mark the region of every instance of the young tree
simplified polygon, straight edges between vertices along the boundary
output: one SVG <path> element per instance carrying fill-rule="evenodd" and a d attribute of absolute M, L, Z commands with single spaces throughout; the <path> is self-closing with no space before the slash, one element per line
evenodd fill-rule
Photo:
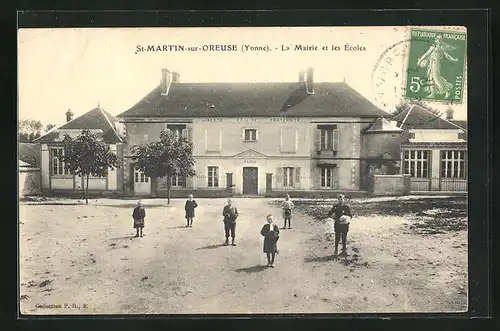
<path fill-rule="evenodd" d="M 86 203 L 88 205 L 88 193 L 89 179 L 90 175 L 101 177 L 105 177 L 109 169 L 113 169 L 118 167 L 118 160 L 116 155 L 111 151 L 109 146 L 101 138 L 87 129 L 84 129 L 81 134 L 74 139 L 66 134 L 63 140 L 64 148 L 64 154 L 62 158 L 68 168 L 72 174 L 82 176 L 86 181 L 86 185 L 83 185 Z"/>
<path fill-rule="evenodd" d="M 160 178 L 166 176 L 168 192 L 168 204 L 170 204 L 171 190 L 171 181 L 173 176 L 185 177 L 197 175 L 193 168 L 195 161 L 192 155 L 193 149 L 193 145 L 184 137 L 179 137 L 169 131 L 162 131 L 158 141 L 151 142 L 145 145 L 134 146 L 132 150 L 133 155 L 132 159 L 136 163 L 136 167 L 146 175 L 151 178 Z"/>

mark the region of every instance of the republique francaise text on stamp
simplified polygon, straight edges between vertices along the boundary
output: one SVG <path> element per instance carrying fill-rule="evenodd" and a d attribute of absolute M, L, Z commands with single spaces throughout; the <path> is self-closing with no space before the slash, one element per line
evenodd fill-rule
<path fill-rule="evenodd" d="M 422 29 L 411 29 L 408 57 L 408 64 L 406 80 L 405 97 L 409 99 L 427 100 L 448 102 L 461 103 L 463 99 L 464 80 L 465 80 L 464 70 L 466 58 L 466 33 L 454 31 L 445 31 Z"/>

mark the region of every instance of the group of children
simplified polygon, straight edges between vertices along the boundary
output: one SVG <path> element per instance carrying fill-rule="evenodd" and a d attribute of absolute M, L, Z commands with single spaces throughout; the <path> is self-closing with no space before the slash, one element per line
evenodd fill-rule
<path fill-rule="evenodd" d="M 347 236 L 352 215 L 344 195 L 340 194 L 337 198 L 337 202 L 328 213 L 326 221 L 331 230 L 329 232 L 335 236 L 334 245 L 334 256 L 338 255 L 338 247 L 341 240 L 342 244 L 342 255 L 347 256 L 346 246 Z M 278 252 L 277 243 L 279 239 L 280 229 L 274 222 L 273 214 L 269 214 L 266 218 L 267 223 L 263 225 L 260 233 L 264 237 L 263 252 L 267 255 L 268 267 L 274 268 L 275 257 Z M 229 245 L 229 237 L 231 237 L 231 245 L 236 246 L 235 239 L 236 233 L 236 221 L 239 215 L 237 207 L 234 205 L 233 200 L 229 198 L 222 212 L 225 235 L 225 240 L 224 245 Z M 141 202 L 138 201 L 137 206 L 133 211 L 132 215 L 134 222 L 134 227 L 137 231 L 135 237 L 143 236 L 142 231 L 145 225 L 144 221 L 146 214 Z M 284 225 L 282 229 L 291 228 L 292 211 L 295 206 L 287 193 L 285 200 L 282 205 Z M 185 203 L 185 209 L 186 227 L 192 227 L 195 214 L 195 210 L 198 206 L 191 193 L 188 199 Z"/>

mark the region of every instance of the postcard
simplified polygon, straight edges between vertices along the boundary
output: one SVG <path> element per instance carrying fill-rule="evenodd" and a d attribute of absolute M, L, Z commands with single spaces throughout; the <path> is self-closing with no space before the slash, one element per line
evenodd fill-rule
<path fill-rule="evenodd" d="M 465 312 L 468 308 L 467 125 L 467 30 L 458 26 L 364 26 L 355 27 L 129 28 L 84 28 L 18 29 L 19 130 L 18 141 L 19 187 L 19 305 L 22 316 L 57 315 L 206 314 L 409 313 Z"/>

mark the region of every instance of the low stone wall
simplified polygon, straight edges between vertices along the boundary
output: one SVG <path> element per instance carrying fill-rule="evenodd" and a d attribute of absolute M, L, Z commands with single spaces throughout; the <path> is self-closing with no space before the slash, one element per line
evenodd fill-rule
<path fill-rule="evenodd" d="M 172 189 L 170 193 L 170 198 L 187 198 L 189 194 L 193 194 L 195 198 L 223 198 L 232 196 L 231 191 L 224 189 L 215 190 L 211 189 L 192 189 L 186 188 L 184 189 Z M 168 190 L 157 190 L 154 197 L 162 198 L 166 198 L 168 195 Z"/>
<path fill-rule="evenodd" d="M 348 197 L 353 198 L 359 198 L 368 196 L 368 191 L 357 191 L 335 190 L 309 190 L 305 191 L 275 191 L 267 192 L 265 197 L 280 198 L 284 198 L 287 193 L 289 194 L 291 198 L 313 198 L 311 199 L 318 198 L 320 199 L 325 198 L 335 198 L 341 193 Z"/>
<path fill-rule="evenodd" d="M 410 192 L 410 179 L 408 176 L 400 175 L 373 175 L 373 188 L 371 192 L 373 196 L 390 196 L 405 195 Z"/>
<path fill-rule="evenodd" d="M 62 190 L 47 190 L 42 193 L 43 196 L 52 197 L 63 197 L 80 198 L 84 199 L 84 193 L 80 190 Z M 103 197 L 110 198 L 119 198 L 122 196 L 120 192 L 116 191 L 92 190 L 88 190 L 88 198 L 99 198 Z"/>

